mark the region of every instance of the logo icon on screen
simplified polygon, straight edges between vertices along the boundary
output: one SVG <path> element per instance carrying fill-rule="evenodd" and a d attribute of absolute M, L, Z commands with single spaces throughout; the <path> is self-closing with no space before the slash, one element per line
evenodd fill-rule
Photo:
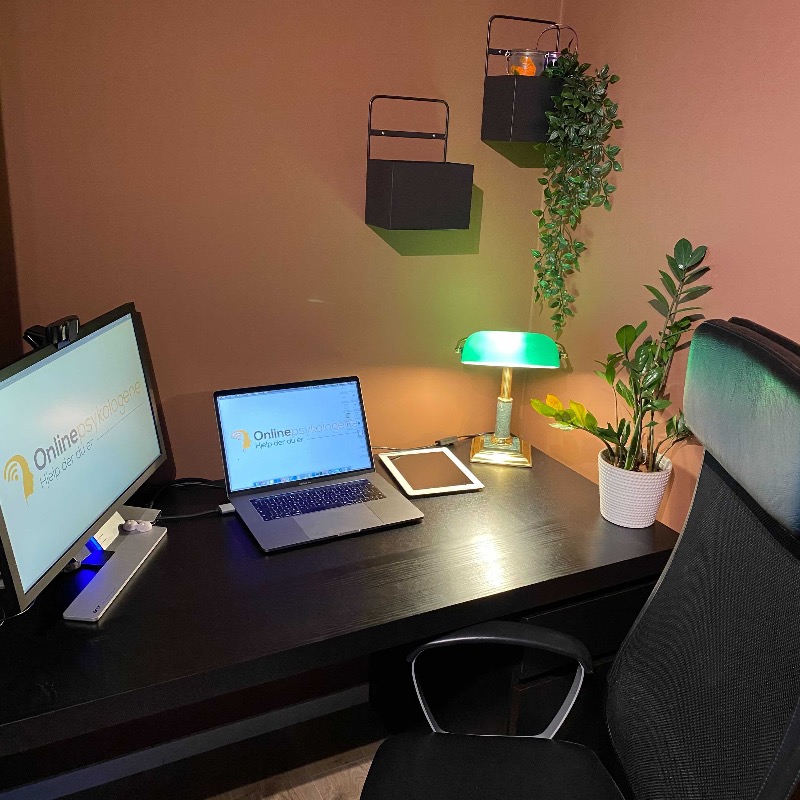
<path fill-rule="evenodd" d="M 21 479 L 23 491 L 26 502 L 34 490 L 34 484 L 33 475 L 29 467 L 26 459 L 21 455 L 18 454 L 11 457 L 5 464 L 3 475 L 4 479 L 8 482 L 17 482 Z"/>
<path fill-rule="evenodd" d="M 237 429 L 232 434 L 232 438 L 238 440 L 242 440 L 242 451 L 247 450 L 251 445 L 251 439 L 247 431 L 241 429 Z"/>

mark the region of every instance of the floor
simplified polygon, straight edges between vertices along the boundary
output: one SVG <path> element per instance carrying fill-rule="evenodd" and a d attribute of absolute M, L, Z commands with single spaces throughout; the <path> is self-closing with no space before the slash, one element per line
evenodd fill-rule
<path fill-rule="evenodd" d="M 294 769 L 289 771 L 211 796 L 204 800 L 358 800 L 374 753 L 381 742 L 377 741 Z"/>
<path fill-rule="evenodd" d="M 145 798 L 176 800 L 358 800 L 372 757 L 388 731 L 368 704 L 349 709 L 225 747 L 72 795 L 63 800 L 141 800 Z"/>

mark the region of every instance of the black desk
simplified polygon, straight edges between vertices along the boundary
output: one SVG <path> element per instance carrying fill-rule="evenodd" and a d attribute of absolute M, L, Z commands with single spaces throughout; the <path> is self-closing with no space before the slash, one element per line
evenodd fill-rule
<path fill-rule="evenodd" d="M 532 469 L 472 465 L 486 487 L 484 492 L 418 500 L 426 518 L 421 524 L 357 536 L 265 557 L 234 516 L 171 523 L 167 537 L 97 626 L 63 622 L 59 617 L 79 577 L 63 575 L 26 614 L 0 627 L 0 766 L 52 751 L 63 742 L 117 726 L 115 730 L 252 687 L 295 680 L 296 676 L 484 620 L 511 615 L 655 576 L 665 566 L 677 534 L 659 523 L 646 530 L 624 530 L 601 519 L 596 485 L 537 451 Z M 467 460 L 467 447 L 461 446 L 458 455 Z"/>

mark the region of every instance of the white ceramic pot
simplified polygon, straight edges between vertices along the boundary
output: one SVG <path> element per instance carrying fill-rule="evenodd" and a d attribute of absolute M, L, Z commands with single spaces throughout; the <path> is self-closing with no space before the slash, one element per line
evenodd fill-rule
<path fill-rule="evenodd" d="M 604 458 L 605 451 L 601 451 L 598 457 L 599 475 L 600 507 L 602 516 L 609 521 L 622 527 L 635 528 L 648 527 L 654 523 L 658 509 L 669 481 L 672 470 L 671 461 L 665 456 L 661 456 L 659 462 L 661 469 L 657 472 L 637 472 L 625 470 L 611 465 Z"/>

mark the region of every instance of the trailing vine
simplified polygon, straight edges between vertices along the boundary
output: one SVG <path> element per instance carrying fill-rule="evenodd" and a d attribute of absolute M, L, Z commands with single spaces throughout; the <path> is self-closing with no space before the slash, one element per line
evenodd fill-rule
<path fill-rule="evenodd" d="M 544 150 L 545 175 L 538 180 L 544 187 L 544 210 L 532 211 L 538 219 L 538 236 L 542 247 L 533 250 L 536 278 L 534 289 L 536 301 L 547 305 L 552 312 L 550 317 L 555 334 L 559 336 L 569 317 L 574 316 L 574 297 L 567 285 L 567 277 L 580 269 L 580 258 L 587 246 L 574 236 L 583 211 L 590 206 L 602 206 L 607 210 L 611 209 L 610 196 L 616 188 L 608 179 L 612 171 L 621 172 L 622 167 L 617 158 L 621 147 L 606 143 L 612 131 L 624 125 L 617 117 L 617 105 L 607 95 L 609 86 L 620 79 L 610 72 L 608 64 L 589 75 L 590 64 L 579 62 L 576 53 L 564 49 L 556 62 L 544 72 L 547 77 L 564 78 L 562 93 L 554 98 L 555 111 L 548 113 L 549 137 Z"/>

